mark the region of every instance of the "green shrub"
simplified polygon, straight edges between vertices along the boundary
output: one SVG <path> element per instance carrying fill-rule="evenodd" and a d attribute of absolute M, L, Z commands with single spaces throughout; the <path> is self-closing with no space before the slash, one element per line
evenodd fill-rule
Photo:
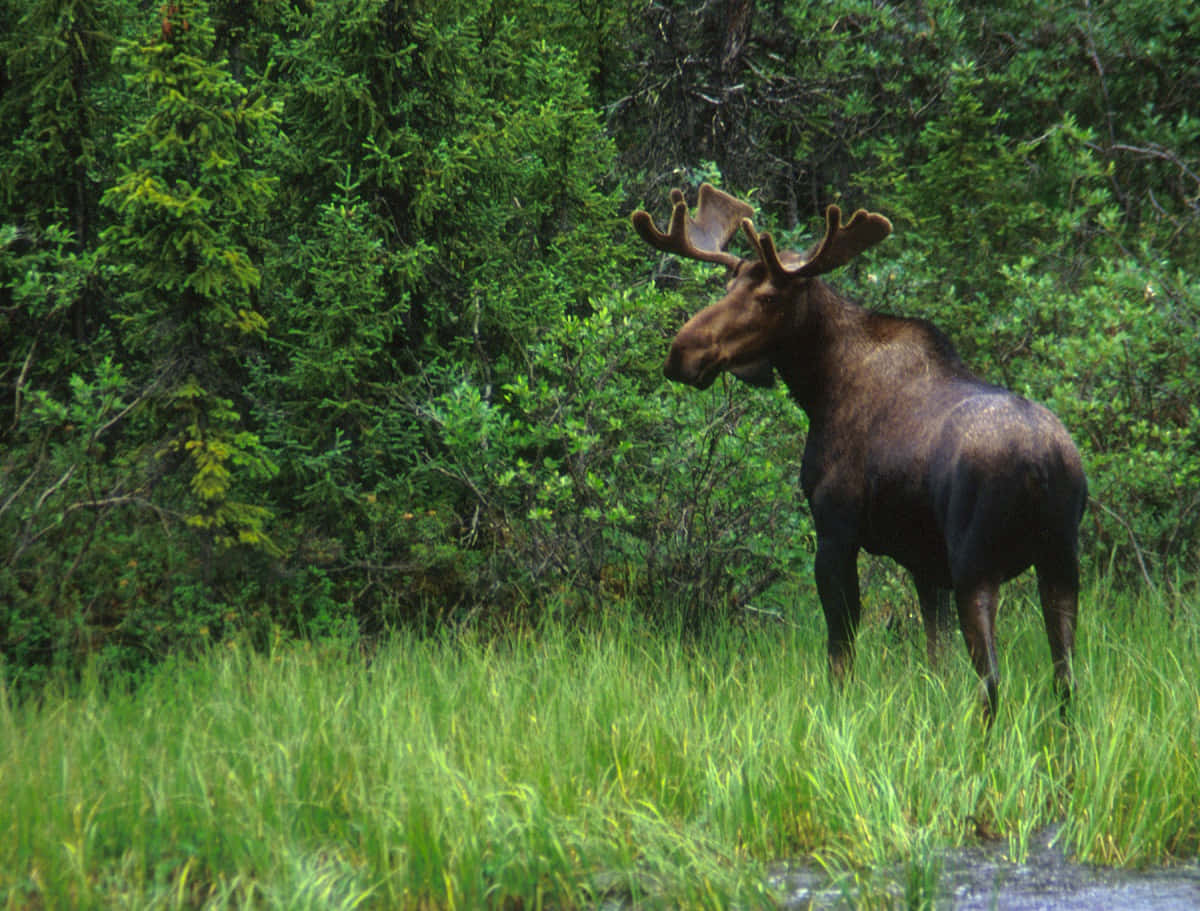
<path fill-rule="evenodd" d="M 705 394 L 668 385 L 660 373 L 667 340 L 678 319 L 679 297 L 645 288 L 607 298 L 587 317 L 567 317 L 529 348 L 527 367 L 488 400 L 468 381 L 432 401 L 425 415 L 442 451 L 430 468 L 459 482 L 475 515 L 463 523 L 486 537 L 490 576 L 525 606 L 563 605 L 583 609 L 631 599 L 652 614 L 684 608 L 693 620 L 743 607 L 808 560 L 809 526 L 797 484 L 803 419 L 781 390 L 756 396 L 731 379 Z"/>

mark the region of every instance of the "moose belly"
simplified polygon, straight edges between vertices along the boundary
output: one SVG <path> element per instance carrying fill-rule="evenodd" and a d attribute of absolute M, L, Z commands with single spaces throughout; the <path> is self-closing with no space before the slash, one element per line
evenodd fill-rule
<path fill-rule="evenodd" d="M 889 557 L 916 576 L 929 579 L 940 587 L 948 588 L 952 585 L 949 554 L 945 537 L 932 511 L 926 506 L 906 498 L 879 497 L 868 509 L 862 537 L 862 547 L 870 553 Z"/>

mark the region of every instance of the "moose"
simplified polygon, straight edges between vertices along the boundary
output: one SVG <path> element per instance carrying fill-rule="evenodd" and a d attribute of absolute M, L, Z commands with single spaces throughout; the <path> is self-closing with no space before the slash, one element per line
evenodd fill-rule
<path fill-rule="evenodd" d="M 861 549 L 891 557 L 909 572 L 915 584 L 930 660 L 937 660 L 942 632 L 952 627 L 954 609 L 971 660 L 984 688 L 983 715 L 990 726 L 996 715 L 999 679 L 994 632 L 1000 585 L 1034 566 L 1056 684 L 1065 711 L 1071 688 L 1071 659 L 1078 606 L 1078 531 L 1088 497 L 1081 457 L 1063 425 L 1049 410 L 972 374 L 944 334 L 928 321 L 873 312 L 841 296 L 820 278 L 886 238 L 893 228 L 886 217 L 859 209 L 845 225 L 838 205 L 826 208 L 824 238 L 807 253 L 778 252 L 770 235 L 755 231 L 752 206 L 704 183 L 693 218 L 681 190 L 672 190 L 673 212 L 665 234 L 642 209 L 631 215 L 636 232 L 656 250 L 727 267 L 726 295 L 694 315 L 675 335 L 665 367 L 665 377 L 705 390 L 723 370 L 753 385 L 770 386 L 778 374 L 810 422 L 800 475 L 816 531 L 815 578 L 828 633 L 828 656 L 833 679 L 841 680 L 850 668 L 862 608 L 856 560 Z M 747 260 L 725 250 L 740 229 L 756 257 Z"/>

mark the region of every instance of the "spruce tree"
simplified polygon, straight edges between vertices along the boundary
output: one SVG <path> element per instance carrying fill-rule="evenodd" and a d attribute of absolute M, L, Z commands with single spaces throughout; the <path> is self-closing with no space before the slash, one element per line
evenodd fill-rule
<path fill-rule="evenodd" d="M 225 60 L 215 59 L 215 36 L 207 5 L 203 0 L 176 0 L 166 3 L 143 38 L 119 46 L 116 58 L 130 69 L 129 87 L 145 107 L 116 138 L 121 176 L 102 198 L 113 211 L 113 221 L 103 234 L 103 252 L 118 287 L 123 345 L 148 363 L 157 384 L 149 430 L 156 463 L 167 466 L 163 496 L 219 549 L 240 544 L 274 549 L 264 530 L 270 511 L 239 492 L 275 473 L 256 435 L 247 428 L 240 403 L 246 363 L 267 332 L 267 321 L 257 308 L 261 225 L 273 197 L 274 181 L 258 163 L 277 136 L 278 112 L 267 98 L 253 94 L 231 76 Z"/>
<path fill-rule="evenodd" d="M 89 254 L 94 246 L 100 186 L 97 176 L 107 167 L 106 141 L 112 112 L 102 99 L 115 80 L 110 55 L 123 0 L 28 0 L 22 3 L 0 0 L 0 337 L 7 341 L 0 356 L 0 375 L 23 373 L 26 381 L 45 378 L 51 385 L 63 376 L 63 368 L 81 353 L 75 347 L 95 338 L 98 317 Z"/>

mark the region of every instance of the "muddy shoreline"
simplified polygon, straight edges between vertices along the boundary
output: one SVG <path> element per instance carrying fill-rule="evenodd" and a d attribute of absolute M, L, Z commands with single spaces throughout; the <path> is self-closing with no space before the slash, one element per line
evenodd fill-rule
<path fill-rule="evenodd" d="M 967 911 L 1090 911 L 1099 908 L 1119 908 L 1128 911 L 1194 911 L 1200 907 L 1200 862 L 1177 867 L 1138 871 L 1091 866 L 1072 861 L 1054 844 L 1055 828 L 1037 834 L 1031 842 L 1025 863 L 1014 863 L 1007 858 L 1007 843 L 1002 841 L 937 852 L 932 859 L 934 881 L 929 887 L 934 908 Z M 845 909 L 856 907 L 855 892 L 849 883 L 838 882 L 816 864 L 800 862 L 781 865 L 772 871 L 769 881 L 773 889 L 782 894 L 781 907 L 793 911 L 805 909 Z M 904 886 L 910 875 L 901 866 L 882 875 L 878 887 L 901 902 L 911 897 Z"/>

